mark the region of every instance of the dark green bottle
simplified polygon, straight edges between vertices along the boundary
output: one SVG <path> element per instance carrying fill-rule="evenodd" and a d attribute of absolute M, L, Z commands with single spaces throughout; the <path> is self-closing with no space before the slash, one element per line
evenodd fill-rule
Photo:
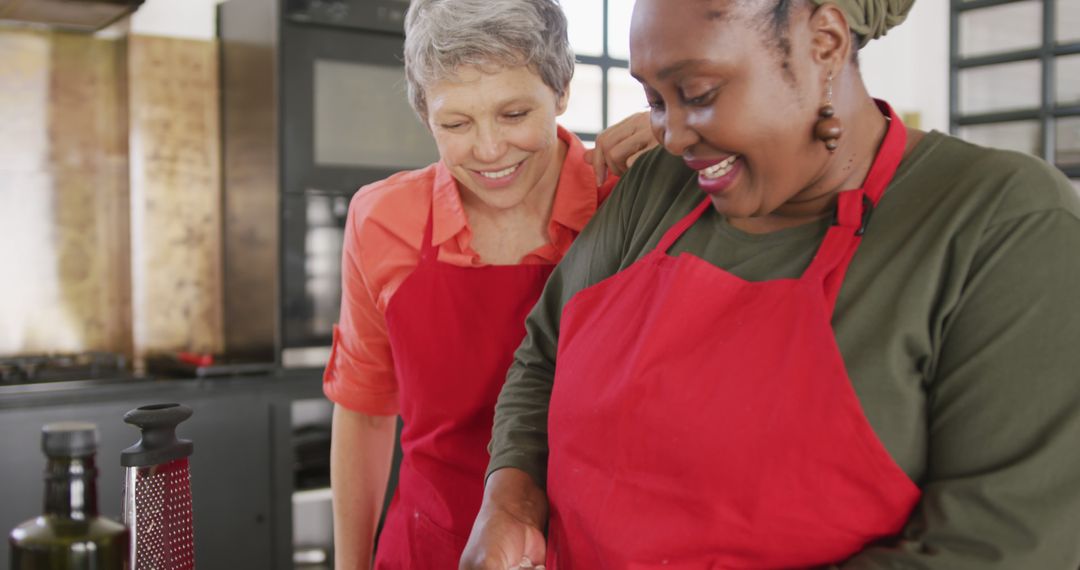
<path fill-rule="evenodd" d="M 119 570 L 128 568 L 129 533 L 125 526 L 98 515 L 95 457 L 98 437 L 94 424 L 75 422 L 63 422 L 46 425 L 42 432 L 42 447 L 46 456 L 44 514 L 17 526 L 10 534 L 10 570 Z"/>

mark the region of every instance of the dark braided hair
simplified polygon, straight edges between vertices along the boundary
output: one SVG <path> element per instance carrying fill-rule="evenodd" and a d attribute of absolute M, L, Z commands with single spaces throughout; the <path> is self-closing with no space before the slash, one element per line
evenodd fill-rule
<path fill-rule="evenodd" d="M 775 4 L 764 13 L 767 36 L 766 42 L 778 54 L 783 73 L 790 83 L 795 84 L 796 79 L 790 67 L 791 43 L 789 38 L 790 16 L 793 5 L 800 0 L 774 0 Z"/>
<path fill-rule="evenodd" d="M 771 3 L 771 8 L 766 9 L 762 14 L 764 32 L 768 33 L 766 43 L 778 54 L 783 72 L 790 83 L 795 84 L 796 79 L 790 67 L 791 43 L 789 38 L 790 16 L 795 7 L 805 4 L 807 0 L 767 0 L 766 4 Z M 859 39 L 855 33 L 851 31 L 852 45 L 857 47 L 852 50 L 851 61 L 857 68 Z"/>

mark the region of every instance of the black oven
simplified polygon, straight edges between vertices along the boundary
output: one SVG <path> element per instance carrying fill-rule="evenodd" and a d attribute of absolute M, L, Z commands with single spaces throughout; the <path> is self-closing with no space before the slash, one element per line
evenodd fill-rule
<path fill-rule="evenodd" d="M 273 10 L 274 29 L 257 31 L 253 11 L 267 4 L 266 0 L 228 0 L 221 9 L 226 217 L 226 343 L 242 351 L 271 346 L 277 359 L 285 365 L 319 365 L 326 359 L 339 309 L 341 246 L 349 200 L 357 188 L 402 170 L 422 167 L 438 159 L 433 140 L 408 105 L 402 59 L 403 19 L 408 0 L 287 0 Z M 253 182 L 259 178 L 249 160 L 260 162 L 272 175 L 272 189 Z M 272 269 L 251 260 L 268 260 L 268 253 L 252 251 L 273 242 L 277 248 Z M 252 81 L 252 65 L 273 71 Z M 274 211 L 274 221 L 266 219 L 267 211 Z M 256 283 L 264 283 L 264 288 L 253 292 Z M 273 318 L 261 311 L 273 309 Z M 273 94 L 271 104 L 262 100 Z"/>

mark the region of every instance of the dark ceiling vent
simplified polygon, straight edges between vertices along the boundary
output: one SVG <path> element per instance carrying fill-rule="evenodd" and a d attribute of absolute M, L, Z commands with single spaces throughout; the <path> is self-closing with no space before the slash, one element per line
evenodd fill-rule
<path fill-rule="evenodd" d="M 99 30 L 133 12 L 142 4 L 144 0 L 0 0 L 0 23 L 11 23 L 35 24 L 51 28 L 84 32 L 91 32 Z"/>

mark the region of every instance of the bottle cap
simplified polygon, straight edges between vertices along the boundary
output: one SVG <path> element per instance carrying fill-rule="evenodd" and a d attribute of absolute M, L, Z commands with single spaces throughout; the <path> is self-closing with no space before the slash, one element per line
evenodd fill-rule
<path fill-rule="evenodd" d="M 82 457 L 92 455 L 96 452 L 98 443 L 98 431 L 94 424 L 86 422 L 58 422 L 45 425 L 42 429 L 42 448 L 46 455 L 53 457 Z"/>

